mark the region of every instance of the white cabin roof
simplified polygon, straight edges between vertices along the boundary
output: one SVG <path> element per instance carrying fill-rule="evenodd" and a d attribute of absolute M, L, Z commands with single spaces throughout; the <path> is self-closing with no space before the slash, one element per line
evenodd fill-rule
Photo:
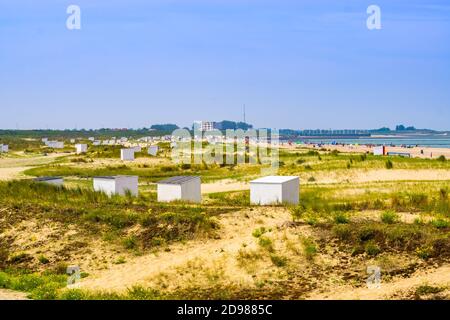
<path fill-rule="evenodd" d="M 278 184 L 294 180 L 295 179 L 299 179 L 299 177 L 297 176 L 266 176 L 249 182 L 251 183 L 255 183 L 274 184 Z"/>

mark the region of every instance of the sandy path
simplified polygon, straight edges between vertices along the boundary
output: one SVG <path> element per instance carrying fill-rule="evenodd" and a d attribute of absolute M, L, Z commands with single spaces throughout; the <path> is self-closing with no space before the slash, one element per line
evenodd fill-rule
<path fill-rule="evenodd" d="M 245 190 L 249 189 L 249 184 L 245 182 L 238 182 L 234 180 L 232 180 L 227 179 L 211 183 L 202 183 L 201 189 L 203 194 L 219 192 L 236 191 Z"/>
<path fill-rule="evenodd" d="M 51 154 L 47 156 L 30 157 L 18 158 L 4 158 L 0 159 L 0 180 L 8 180 L 25 178 L 26 176 L 22 173 L 31 167 L 35 166 L 44 165 L 52 162 L 56 159 L 63 156 L 67 156 L 67 154 L 62 155 L 60 154 Z"/>
<path fill-rule="evenodd" d="M 341 287 L 333 288 L 332 292 L 317 294 L 313 294 L 307 299 L 319 300 L 325 299 L 338 300 L 379 300 L 386 299 L 399 292 L 410 290 L 418 286 L 425 284 L 439 286 L 450 286 L 450 265 L 447 264 L 431 271 L 425 271 L 421 270 L 412 275 L 410 278 L 404 278 L 393 282 L 387 283 L 381 282 L 381 287 L 378 289 L 370 289 L 366 287 L 361 288 L 345 287 Z"/>
<path fill-rule="evenodd" d="M 28 294 L 20 292 L 4 289 L 0 289 L 0 300 L 28 300 L 27 295 Z"/>

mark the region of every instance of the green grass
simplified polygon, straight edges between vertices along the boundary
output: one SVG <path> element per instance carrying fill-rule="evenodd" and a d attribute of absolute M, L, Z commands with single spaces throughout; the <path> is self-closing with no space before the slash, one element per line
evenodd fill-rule
<path fill-rule="evenodd" d="M 63 275 L 46 273 L 38 274 L 40 273 L 31 273 L 23 271 L 10 271 L 0 271 L 0 288 L 4 288 L 18 291 L 27 292 L 29 293 L 29 297 L 33 299 L 44 300 L 52 300 L 58 298 L 58 290 L 66 286 L 67 284 L 67 276 Z"/>
<path fill-rule="evenodd" d="M 383 223 L 392 224 L 398 222 L 399 218 L 398 214 L 396 212 L 390 211 L 383 211 L 385 212 L 381 213 L 381 220 Z"/>
<path fill-rule="evenodd" d="M 4 210 L 0 212 L 0 228 L 15 224 L 33 218 L 65 223 L 77 224 L 80 230 L 87 233 L 96 234 L 101 231 L 105 233 L 116 230 L 119 242 L 124 234 L 123 230 L 138 225 L 142 226 L 142 230 L 134 241 L 133 247 L 147 248 L 161 241 L 153 241 L 153 239 L 163 239 L 168 242 L 191 239 L 198 235 L 213 236 L 220 227 L 215 216 L 230 211 L 230 209 L 215 206 L 211 207 L 181 203 L 162 204 L 152 201 L 144 195 L 136 198 L 115 196 L 111 198 L 103 194 L 84 189 L 74 189 L 58 188 L 50 185 L 34 183 L 30 181 L 11 181 L 9 182 L 0 182 L 0 205 Z M 131 247 L 131 240 L 123 240 L 126 247 Z M 8 220 L 4 220 L 7 214 Z"/>
<path fill-rule="evenodd" d="M 312 261 L 316 255 L 318 251 L 316 245 L 312 239 L 308 238 L 303 238 L 302 241 L 302 245 L 304 254 L 307 259 L 308 260 Z"/>

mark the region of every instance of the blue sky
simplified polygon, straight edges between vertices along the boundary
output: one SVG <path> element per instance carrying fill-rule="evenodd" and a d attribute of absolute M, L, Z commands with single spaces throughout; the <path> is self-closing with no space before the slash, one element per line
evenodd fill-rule
<path fill-rule="evenodd" d="M 450 2 L 437 0 L 341 1 L 308 0 L 304 1 L 272 0 L 96 0 L 39 0 L 0 0 L 0 128 L 61 128 L 144 127 L 156 123 L 175 123 L 186 127 L 196 120 L 242 120 L 242 105 L 246 105 L 248 121 L 259 127 L 312 129 L 317 128 L 329 129 L 391 127 L 399 123 L 437 129 L 450 129 Z M 383 29 L 370 31 L 366 27 L 367 7 L 373 3 L 381 7 Z M 66 25 L 66 9 L 71 3 L 81 7 L 81 30 L 67 30 Z"/>

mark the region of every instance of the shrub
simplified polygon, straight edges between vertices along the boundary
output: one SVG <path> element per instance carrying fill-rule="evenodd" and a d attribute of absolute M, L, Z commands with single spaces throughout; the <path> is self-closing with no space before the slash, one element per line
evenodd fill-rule
<path fill-rule="evenodd" d="M 443 155 L 442 155 L 438 157 L 437 160 L 438 161 L 445 162 L 446 161 L 446 157 Z"/>
<path fill-rule="evenodd" d="M 53 282 L 49 282 L 51 283 L 46 283 L 38 287 L 31 291 L 30 297 L 33 299 L 38 300 L 53 300 L 57 299 L 58 295 L 58 291 L 61 287 L 61 284 Z"/>
<path fill-rule="evenodd" d="M 294 206 L 296 207 L 291 207 L 290 210 L 293 220 L 295 221 L 300 220 L 303 214 L 304 209 L 300 206 Z"/>
<path fill-rule="evenodd" d="M 260 236 L 262 237 L 259 237 L 259 241 L 258 242 L 260 246 L 270 252 L 272 252 L 274 251 L 273 244 L 272 240 L 269 238 L 264 236 Z"/>
<path fill-rule="evenodd" d="M 426 206 L 428 203 L 428 197 L 426 194 L 422 194 L 418 193 L 416 194 L 412 194 L 409 196 L 410 204 L 416 208 L 418 208 Z"/>
<path fill-rule="evenodd" d="M 343 213 L 336 213 L 334 216 L 334 222 L 337 224 L 346 224 L 350 221 L 349 220 L 348 216 Z"/>
<path fill-rule="evenodd" d="M 45 256 L 41 255 L 38 257 L 38 261 L 42 264 L 48 264 L 50 262 L 49 259 L 48 260 Z"/>
<path fill-rule="evenodd" d="M 432 223 L 430 224 L 436 228 L 441 229 L 443 229 L 448 228 L 450 225 L 449 221 L 442 219 L 434 219 L 429 223 Z"/>
<path fill-rule="evenodd" d="M 308 182 L 314 182 L 317 180 L 312 176 L 308 178 Z"/>
<path fill-rule="evenodd" d="M 317 249 L 315 244 L 313 240 L 308 238 L 304 238 L 302 241 L 303 251 L 307 260 L 313 260 L 315 256 L 317 253 Z"/>
<path fill-rule="evenodd" d="M 393 162 L 389 159 L 388 159 L 385 164 L 386 169 L 392 169 L 393 167 Z"/>
<path fill-rule="evenodd" d="M 439 196 L 441 200 L 446 201 L 448 200 L 448 190 L 443 188 L 442 187 L 439 191 Z"/>
<path fill-rule="evenodd" d="M 338 156 L 339 155 L 339 151 L 335 149 L 331 151 L 330 154 L 330 155 L 334 156 Z"/>
<path fill-rule="evenodd" d="M 365 242 L 375 238 L 379 232 L 379 231 L 376 227 L 370 226 L 365 226 L 358 231 L 358 237 L 360 241 Z"/>
<path fill-rule="evenodd" d="M 254 262 L 262 258 L 262 255 L 257 251 L 253 250 L 253 251 L 242 249 L 241 248 L 238 252 L 237 261 L 239 266 L 242 267 L 247 267 L 249 266 L 249 262 Z"/>
<path fill-rule="evenodd" d="M 365 252 L 370 256 L 374 256 L 378 255 L 381 251 L 377 244 L 371 241 L 370 241 L 366 243 L 365 248 Z"/>
<path fill-rule="evenodd" d="M 342 240 L 346 240 L 350 239 L 352 234 L 349 226 L 347 225 L 337 225 L 333 227 L 332 231 L 336 237 L 337 237 Z"/>
<path fill-rule="evenodd" d="M 286 257 L 278 256 L 280 255 L 271 254 L 270 257 L 271 260 L 274 265 L 278 267 L 282 267 L 286 266 L 287 262 L 287 258 Z"/>
<path fill-rule="evenodd" d="M 382 222 L 388 224 L 392 224 L 398 222 L 399 218 L 398 214 L 393 211 L 383 211 L 385 212 L 381 213 L 381 217 L 380 217 Z"/>
<path fill-rule="evenodd" d="M 260 237 L 268 231 L 264 228 L 266 227 L 261 227 L 256 229 L 252 232 L 252 236 L 256 238 L 259 238 Z"/>
<path fill-rule="evenodd" d="M 126 249 L 135 249 L 137 246 L 137 240 L 135 236 L 131 235 L 124 239 L 123 240 L 123 244 Z"/>
<path fill-rule="evenodd" d="M 433 248 L 429 246 L 421 246 L 423 247 L 416 248 L 416 253 L 421 259 L 426 260 L 432 256 L 433 254 Z"/>
<path fill-rule="evenodd" d="M 415 295 L 420 298 L 420 296 L 425 295 L 436 294 L 441 292 L 445 290 L 445 288 L 429 286 L 430 285 L 422 285 L 418 287 L 417 287 L 415 291 Z"/>

